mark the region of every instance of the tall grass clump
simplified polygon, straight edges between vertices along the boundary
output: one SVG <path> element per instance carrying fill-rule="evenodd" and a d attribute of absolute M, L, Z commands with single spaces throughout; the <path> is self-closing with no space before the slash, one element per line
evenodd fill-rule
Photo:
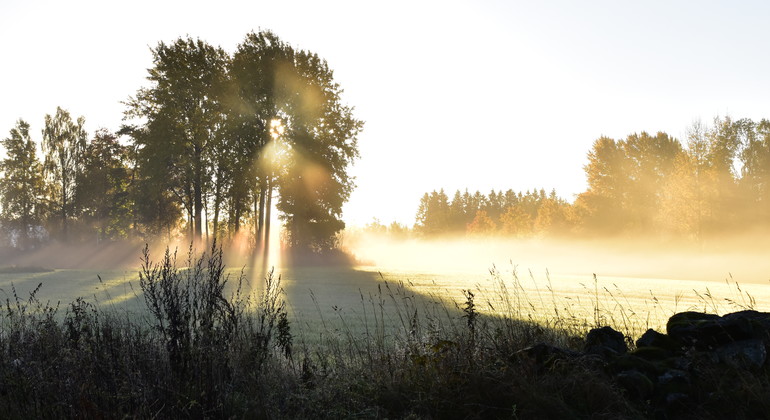
<path fill-rule="evenodd" d="M 229 377 L 231 368 L 228 358 L 245 305 L 240 292 L 244 275 L 239 277 L 236 291 L 231 299 L 225 298 L 224 291 L 229 279 L 224 273 L 221 249 L 212 248 L 210 256 L 205 254 L 195 259 L 191 248 L 188 254 L 185 268 L 179 269 L 176 265 L 176 252 L 172 253 L 167 249 L 161 262 L 153 264 L 149 258 L 149 249 L 144 247 L 139 280 L 145 301 L 154 322 L 153 327 L 162 341 L 168 354 L 171 373 L 179 380 L 186 380 L 199 385 L 219 383 Z M 214 394 L 220 390 L 213 389 Z"/>
<path fill-rule="evenodd" d="M 209 252 L 196 257 L 191 247 L 183 267 L 177 267 L 176 253 L 167 250 L 160 262 L 151 262 L 147 247 L 143 252 L 139 283 L 147 309 L 146 315 L 105 309 L 83 298 L 78 298 L 63 310 L 49 302 L 41 302 L 37 297 L 39 286 L 25 299 L 19 297 L 13 287 L 6 301 L 0 324 L 0 404 L 4 418 L 111 418 L 115 417 L 166 418 L 192 417 L 196 418 L 265 417 L 278 405 L 272 401 L 280 395 L 274 384 L 283 382 L 281 362 L 291 355 L 292 335 L 280 288 L 280 279 L 268 272 L 265 290 L 256 298 L 242 292 L 245 277 L 242 271 L 229 293 L 230 278 L 225 272 L 221 250 L 214 245 Z M 281 368 L 272 370 L 272 363 Z"/>
<path fill-rule="evenodd" d="M 181 406 L 199 409 L 202 415 L 224 414 L 234 405 L 233 398 L 238 399 L 242 397 L 236 386 L 246 384 L 250 387 L 261 385 L 266 364 L 271 357 L 276 355 L 291 358 L 292 336 L 280 285 L 280 277 L 275 277 L 272 270 L 265 275 L 265 287 L 259 297 L 242 293 L 246 279 L 243 269 L 238 276 L 233 290 L 227 294 L 230 277 L 225 271 L 222 249 L 214 243 L 209 251 L 196 258 L 191 246 L 183 268 L 178 268 L 176 254 L 167 249 L 161 262 L 152 263 L 149 258 L 149 249 L 144 249 L 139 277 L 140 286 L 153 321 L 152 327 L 166 350 L 171 377 L 185 387 L 177 391 L 188 400 L 180 401 Z"/>

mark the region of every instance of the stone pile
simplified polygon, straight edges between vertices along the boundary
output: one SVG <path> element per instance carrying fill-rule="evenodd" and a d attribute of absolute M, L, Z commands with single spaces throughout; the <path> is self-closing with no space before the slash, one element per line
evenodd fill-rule
<path fill-rule="evenodd" d="M 696 312 L 684 312 L 673 315 L 667 322 L 665 334 L 649 328 L 636 342 L 634 350 L 628 350 L 630 341 L 621 333 L 607 326 L 593 329 L 587 334 L 583 351 L 577 352 L 541 344 L 519 351 L 517 355 L 526 357 L 543 368 L 547 368 L 557 361 L 566 359 L 586 361 L 588 365 L 604 370 L 630 397 L 647 403 L 656 418 L 677 417 L 677 413 L 689 406 L 697 406 L 718 400 L 719 388 L 704 382 L 728 375 L 740 378 L 741 375 L 766 376 L 767 350 L 770 345 L 770 313 L 747 310 L 721 316 Z"/>

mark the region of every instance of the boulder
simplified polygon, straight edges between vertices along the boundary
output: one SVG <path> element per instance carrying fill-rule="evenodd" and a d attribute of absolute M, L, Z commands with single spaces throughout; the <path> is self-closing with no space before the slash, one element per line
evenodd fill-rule
<path fill-rule="evenodd" d="M 701 349 L 714 348 L 738 341 L 754 339 L 763 340 L 766 345 L 770 344 L 770 313 L 746 310 L 725 315 L 721 317 L 716 315 L 694 312 L 685 312 L 673 315 L 667 323 L 667 332 L 669 337 L 675 340 L 681 341 L 684 345 Z"/>
<path fill-rule="evenodd" d="M 735 368 L 750 370 L 760 370 L 764 365 L 767 358 L 767 353 L 765 345 L 763 341 L 758 339 L 751 339 L 732 342 L 718 348 L 716 351 L 720 361 Z"/>
<path fill-rule="evenodd" d="M 648 347 L 653 348 L 657 348 L 670 351 L 672 352 L 680 350 L 682 343 L 667 335 L 659 332 L 652 329 L 648 329 L 636 342 L 637 348 Z"/>
<path fill-rule="evenodd" d="M 641 372 L 632 369 L 621 372 L 614 376 L 616 380 L 621 387 L 625 389 L 628 394 L 633 398 L 644 400 L 649 399 L 653 394 L 655 389 L 655 385 L 649 377 Z"/>
<path fill-rule="evenodd" d="M 662 371 L 666 368 L 661 369 L 661 367 L 655 362 L 638 357 L 631 353 L 627 353 L 613 358 L 606 366 L 610 372 L 620 372 L 633 370 L 638 371 L 651 377 L 655 377 Z"/>
<path fill-rule="evenodd" d="M 697 312 L 682 312 L 674 315 L 669 318 L 666 328 L 669 337 L 682 343 L 686 346 L 705 349 L 711 347 L 727 342 L 734 341 L 725 331 L 720 323 L 721 317 L 717 315 Z"/>
<path fill-rule="evenodd" d="M 585 353 L 598 355 L 606 358 L 627 353 L 628 349 L 624 335 L 608 326 L 603 327 L 590 330 L 586 337 L 585 348 Z"/>
<path fill-rule="evenodd" d="M 723 327 L 735 341 L 750 339 L 758 339 L 763 340 L 766 344 L 770 344 L 770 313 L 754 311 L 755 310 L 746 310 L 724 315 L 721 322 Z"/>
<path fill-rule="evenodd" d="M 691 383 L 690 374 L 686 371 L 675 369 L 670 369 L 665 372 L 656 379 L 662 393 L 666 395 L 669 394 L 688 394 L 691 389 Z"/>

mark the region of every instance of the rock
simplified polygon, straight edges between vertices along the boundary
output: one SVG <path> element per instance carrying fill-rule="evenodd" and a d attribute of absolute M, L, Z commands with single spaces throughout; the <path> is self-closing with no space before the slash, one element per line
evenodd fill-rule
<path fill-rule="evenodd" d="M 770 313 L 760 312 L 752 310 L 746 310 L 728 314 L 722 317 L 722 326 L 735 341 L 750 339 L 762 339 L 766 344 L 770 344 Z"/>
<path fill-rule="evenodd" d="M 673 352 L 681 349 L 682 343 L 665 334 L 663 334 L 652 329 L 648 329 L 636 342 L 637 348 L 650 347 L 659 348 Z"/>
<path fill-rule="evenodd" d="M 663 360 L 671 357 L 675 354 L 672 351 L 665 349 L 657 347 L 639 347 L 631 353 L 635 356 L 648 360 L 654 361 L 659 360 Z"/>
<path fill-rule="evenodd" d="M 767 351 L 764 342 L 759 339 L 750 339 L 729 343 L 717 349 L 716 352 L 721 362 L 725 363 L 734 368 L 750 370 L 760 370 L 764 365 L 767 358 Z"/>
<path fill-rule="evenodd" d="M 680 370 L 672 369 L 657 377 L 656 386 L 657 399 L 663 403 L 666 410 L 669 414 L 673 414 L 677 411 L 683 409 L 689 400 L 692 388 L 690 374 Z M 674 418 L 679 418 L 679 416 L 674 416 Z"/>
<path fill-rule="evenodd" d="M 666 394 L 680 393 L 685 394 L 689 393 L 691 381 L 689 373 L 688 372 L 676 369 L 670 369 L 657 378 L 657 382 L 662 392 Z"/>
<path fill-rule="evenodd" d="M 770 313 L 746 310 L 733 313 L 720 317 L 716 315 L 694 312 L 685 312 L 676 314 L 670 318 L 667 324 L 667 332 L 670 337 L 688 346 L 701 349 L 714 348 L 737 341 L 753 339 L 759 339 L 764 341 L 766 345 L 770 345 Z"/>
<path fill-rule="evenodd" d="M 589 354 L 595 354 L 606 358 L 627 353 L 628 349 L 624 335 L 608 326 L 603 327 L 590 330 L 586 337 L 585 352 Z"/>
<path fill-rule="evenodd" d="M 726 342 L 733 341 L 731 337 L 725 333 L 724 329 L 720 323 L 721 318 L 717 315 L 695 312 L 683 312 L 674 315 L 668 319 L 666 329 L 669 337 L 679 341 L 687 346 L 701 348 L 708 348 Z"/>
<path fill-rule="evenodd" d="M 655 386 L 650 378 L 646 375 L 636 370 L 627 370 L 617 374 L 615 377 L 616 381 L 625 389 L 632 398 L 647 400 L 653 395 Z"/>
<path fill-rule="evenodd" d="M 656 377 L 661 372 L 666 369 L 660 369 L 656 363 L 639 357 L 631 353 L 626 354 L 617 356 L 610 361 L 607 365 L 608 370 L 611 372 L 620 372 L 634 370 L 641 372 L 650 376 L 651 377 Z"/>

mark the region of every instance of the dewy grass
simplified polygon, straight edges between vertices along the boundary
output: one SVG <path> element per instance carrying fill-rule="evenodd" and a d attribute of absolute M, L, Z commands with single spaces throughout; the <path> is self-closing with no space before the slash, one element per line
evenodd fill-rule
<path fill-rule="evenodd" d="M 757 307 L 755 298 L 730 277 L 725 280 L 727 294 L 717 298 L 707 286 L 703 292 L 693 289 L 694 298 L 685 303 L 679 291 L 674 297 L 674 305 L 669 309 L 663 309 L 660 301 L 650 289 L 649 297 L 632 302 L 614 282 L 611 287 L 600 283 L 598 276 L 594 275 L 591 283 L 579 283 L 583 292 L 571 296 L 557 293 L 551 283 L 550 273 L 545 273 L 545 293 L 532 272 L 528 272 L 529 289 L 524 285 L 515 266 L 507 276 L 494 267 L 489 271 L 493 283 L 488 287 L 477 287 L 477 298 L 486 300 L 485 313 L 505 318 L 528 320 L 552 328 L 561 329 L 572 334 L 584 334 L 591 328 L 610 324 L 629 337 L 637 338 L 648 329 L 663 329 L 670 316 L 677 312 L 691 310 L 720 314 Z"/>
<path fill-rule="evenodd" d="M 93 417 L 204 418 L 645 418 L 651 416 L 644 402 L 633 400 L 589 358 L 579 358 L 542 366 L 521 355 L 521 350 L 539 343 L 581 351 L 584 333 L 592 326 L 609 323 L 627 333 L 651 325 L 650 316 L 638 313 L 618 288 L 611 289 L 594 282 L 589 306 L 557 294 L 549 283 L 529 293 L 515 272 L 508 279 L 493 270 L 496 294 L 490 299 L 480 290 L 465 290 L 457 303 L 443 296 L 418 294 L 408 282 L 391 282 L 382 277 L 375 291 L 359 291 L 356 305 L 334 307 L 333 316 L 327 319 L 319 304 L 316 322 L 308 325 L 288 312 L 279 276 L 267 271 L 260 296 L 242 293 L 242 272 L 231 289 L 220 250 L 215 247 L 198 257 L 190 249 L 183 268 L 177 268 L 175 255 L 169 251 L 158 264 L 151 261 L 146 250 L 139 285 L 149 315 L 141 317 L 104 308 L 79 298 L 63 309 L 37 300 L 35 290 L 28 299 L 8 297 L 0 328 L 0 406 L 9 418 Z M 736 295 L 724 301 L 702 293 L 703 305 L 710 308 L 753 306 L 755 301 L 736 284 Z M 769 393 L 761 380 L 746 394 L 726 394 L 737 407 L 742 397 L 758 401 Z M 650 308 L 658 307 L 653 295 Z"/>

